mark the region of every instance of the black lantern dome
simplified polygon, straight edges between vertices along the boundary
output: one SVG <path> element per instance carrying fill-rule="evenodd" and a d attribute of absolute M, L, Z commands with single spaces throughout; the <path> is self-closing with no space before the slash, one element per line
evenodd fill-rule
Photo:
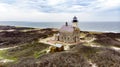
<path fill-rule="evenodd" d="M 73 18 L 73 23 L 76 22 L 78 22 L 77 17 L 75 15 Z"/>

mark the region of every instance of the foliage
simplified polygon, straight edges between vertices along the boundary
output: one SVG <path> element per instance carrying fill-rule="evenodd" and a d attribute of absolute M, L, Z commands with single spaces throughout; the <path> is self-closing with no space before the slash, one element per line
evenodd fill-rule
<path fill-rule="evenodd" d="M 47 48 L 49 46 L 46 44 L 35 42 L 31 42 L 33 43 L 27 43 L 16 48 L 10 49 L 7 51 L 7 56 L 11 56 L 17 58 L 27 57 L 31 56 L 34 57 L 34 53 L 37 52 L 39 52 Z"/>

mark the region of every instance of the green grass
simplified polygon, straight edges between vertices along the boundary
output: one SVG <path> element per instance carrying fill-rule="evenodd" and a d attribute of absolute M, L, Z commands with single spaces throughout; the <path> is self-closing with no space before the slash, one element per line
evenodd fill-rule
<path fill-rule="evenodd" d="M 6 52 L 8 51 L 6 50 L 0 50 L 0 59 L 6 59 L 10 60 L 17 61 L 17 58 L 11 56 L 7 56 Z"/>
<path fill-rule="evenodd" d="M 16 64 L 20 59 L 24 58 L 33 57 L 31 58 L 36 58 L 40 57 L 40 56 L 45 54 L 47 49 L 48 49 L 49 45 L 48 44 L 38 43 L 36 40 L 35 42 L 27 43 L 22 45 L 15 48 L 13 48 L 5 50 L 0 50 L 0 59 L 4 59 L 13 60 L 13 62 L 3 64 L 6 66 L 7 64 L 8 66 L 12 64 Z"/>
<path fill-rule="evenodd" d="M 14 61 L 9 63 L 9 62 L 3 64 L 3 66 L 8 67 L 9 67 L 9 65 L 15 64 L 19 62 L 19 60 L 24 59 L 29 57 L 33 58 L 37 58 L 41 56 L 42 55 L 46 54 L 46 50 L 48 49 L 49 45 L 47 44 L 39 43 L 38 41 L 34 41 L 34 42 L 24 44 L 15 48 L 13 48 L 5 50 L 0 50 L 0 59 L 6 59 Z"/>
<path fill-rule="evenodd" d="M 41 51 L 36 51 L 34 52 L 34 56 L 35 58 L 39 58 L 41 56 L 45 54 L 48 49 L 47 47 L 46 49 L 44 49 Z"/>
<path fill-rule="evenodd" d="M 13 49 L 11 49 L 6 51 L 6 56 L 13 57 L 13 58 L 16 58 L 19 59 L 24 57 L 25 58 L 25 57 L 35 57 L 36 58 L 36 57 L 39 57 L 37 55 L 40 55 L 41 53 L 44 53 L 46 49 L 48 48 L 49 45 L 46 44 L 43 44 L 44 43 L 32 42 L 32 43 L 28 43 Z M 36 55 L 36 56 L 35 56 Z"/>
<path fill-rule="evenodd" d="M 7 56 L 6 54 L 7 50 L 0 50 L 0 59 L 3 60 L 11 60 L 14 61 L 10 63 L 15 63 L 18 59 L 11 56 Z M 8 62 L 6 63 L 0 63 L 0 67 L 7 67 Z"/>
<path fill-rule="evenodd" d="M 3 56 L 6 51 L 4 50 L 0 50 L 0 59 L 3 59 L 5 57 Z"/>

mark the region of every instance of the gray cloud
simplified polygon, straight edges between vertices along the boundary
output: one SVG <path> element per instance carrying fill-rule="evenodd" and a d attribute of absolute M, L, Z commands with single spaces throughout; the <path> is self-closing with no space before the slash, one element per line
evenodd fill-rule
<path fill-rule="evenodd" d="M 78 17 L 82 17 L 81 20 L 82 21 L 91 21 L 96 20 L 96 21 L 103 20 L 108 21 L 106 20 L 111 20 L 111 21 L 113 20 L 120 21 L 118 18 L 119 17 L 118 15 L 120 10 L 120 6 L 119 3 L 120 5 L 120 0 L 5 0 L 7 1 L 3 0 L 0 0 L 0 20 L 16 20 L 14 19 L 20 20 L 24 20 L 28 21 L 27 19 L 31 18 L 33 21 L 37 20 L 37 21 L 45 19 L 43 20 L 50 20 L 47 18 L 51 18 L 51 19 L 53 18 L 49 16 L 52 16 L 58 18 L 59 18 L 59 17 L 62 19 L 52 20 L 55 21 L 64 21 L 65 19 L 64 20 L 63 15 L 67 19 L 69 18 L 66 16 L 72 16 L 77 15 Z M 114 19 L 109 19 L 109 18 L 113 18 Z M 60 16 L 61 16 L 63 17 L 60 17 Z M 104 18 L 101 18 L 102 17 Z M 42 19 L 39 19 L 40 18 Z M 97 20 L 96 19 L 97 17 Z"/>

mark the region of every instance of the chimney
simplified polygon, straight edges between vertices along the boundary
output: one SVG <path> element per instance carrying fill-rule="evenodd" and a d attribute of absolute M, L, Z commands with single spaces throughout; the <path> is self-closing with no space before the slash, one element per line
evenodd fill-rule
<path fill-rule="evenodd" d="M 65 25 L 68 26 L 68 23 L 66 21 Z"/>

